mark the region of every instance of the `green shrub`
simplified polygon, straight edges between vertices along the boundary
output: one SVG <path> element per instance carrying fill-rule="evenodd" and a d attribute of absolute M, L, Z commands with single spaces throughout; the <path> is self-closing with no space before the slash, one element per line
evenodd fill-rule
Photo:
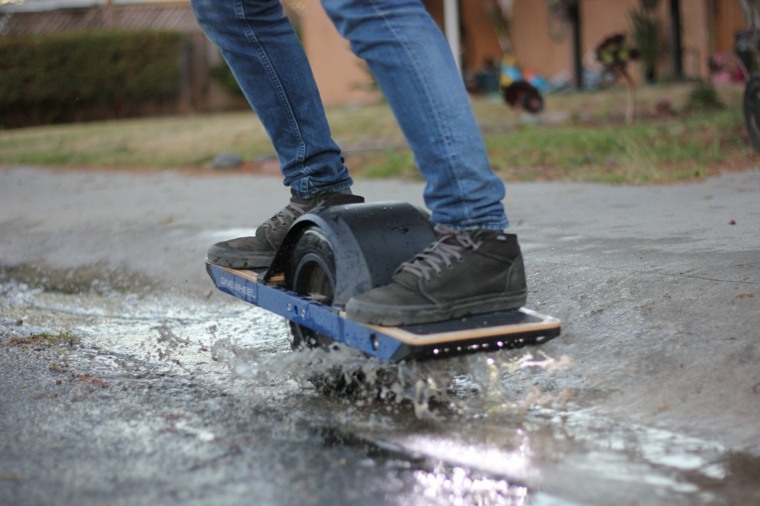
<path fill-rule="evenodd" d="M 723 109 L 725 106 L 721 100 L 714 86 L 708 82 L 700 82 L 689 92 L 685 107 L 686 112 L 698 112 L 713 111 Z"/>
<path fill-rule="evenodd" d="M 47 123 L 102 116 L 128 116 L 144 102 L 173 99 L 180 93 L 180 74 L 182 34 L 171 32 L 140 31 L 136 32 L 93 32 L 6 38 L 0 40 L 0 60 L 4 69 L 0 74 L 0 112 L 4 125 Z"/>
<path fill-rule="evenodd" d="M 232 72 L 224 59 L 220 59 L 218 63 L 214 65 L 210 68 L 210 74 L 221 87 L 226 91 L 235 96 L 243 97 L 244 95 L 235 78 Z"/>

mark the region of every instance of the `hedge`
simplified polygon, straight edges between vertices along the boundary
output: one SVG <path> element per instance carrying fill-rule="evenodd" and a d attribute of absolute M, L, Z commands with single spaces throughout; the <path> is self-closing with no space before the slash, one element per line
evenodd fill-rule
<path fill-rule="evenodd" d="M 80 119 L 98 119 L 103 116 L 128 116 L 146 102 L 160 102 L 176 98 L 180 92 L 182 34 L 173 32 L 138 31 L 134 32 L 93 32 L 6 38 L 0 39 L 0 122 L 4 126 L 58 122 Z"/>

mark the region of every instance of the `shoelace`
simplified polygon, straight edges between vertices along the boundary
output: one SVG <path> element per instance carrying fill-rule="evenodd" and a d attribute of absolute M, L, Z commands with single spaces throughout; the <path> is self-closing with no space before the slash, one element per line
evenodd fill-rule
<path fill-rule="evenodd" d="M 288 205 L 277 213 L 261 226 L 266 228 L 270 228 L 275 231 L 279 225 L 283 225 L 289 227 L 295 219 L 304 214 L 306 212 L 291 205 Z"/>
<path fill-rule="evenodd" d="M 463 262 L 462 250 L 467 249 L 477 250 L 482 243 L 473 241 L 469 232 L 458 231 L 444 225 L 438 224 L 434 229 L 439 238 L 437 241 L 410 260 L 401 264 L 395 272 L 406 271 L 429 282 L 433 273 L 440 276 L 443 272 L 443 268 L 452 269 L 454 260 Z"/>
<path fill-rule="evenodd" d="M 283 225 L 287 228 L 299 217 L 320 204 L 320 194 L 319 194 L 313 199 L 300 202 L 291 200 L 291 201 L 288 205 L 273 216 L 266 222 L 262 224 L 262 227 L 276 230 L 278 226 Z M 350 195 L 350 190 L 346 193 Z"/>

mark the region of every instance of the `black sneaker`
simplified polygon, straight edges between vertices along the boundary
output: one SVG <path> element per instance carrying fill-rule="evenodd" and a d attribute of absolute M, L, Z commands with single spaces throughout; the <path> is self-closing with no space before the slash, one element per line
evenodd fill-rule
<path fill-rule="evenodd" d="M 522 255 L 515 235 L 496 231 L 483 230 L 460 232 L 438 224 L 435 228 L 438 239 L 434 244 L 400 266 L 393 275 L 391 283 L 368 291 L 349 300 L 346 306 L 347 318 L 361 322 L 390 326 L 435 322 L 488 312 L 517 309 L 526 304 L 527 292 Z"/>
<path fill-rule="evenodd" d="M 207 254 L 208 262 L 222 266 L 239 269 L 265 268 L 270 265 L 288 230 L 295 220 L 302 215 L 318 207 L 341 205 L 364 202 L 363 197 L 352 195 L 349 189 L 343 192 L 321 192 L 311 199 L 303 199 L 292 193 L 290 203 L 284 208 L 257 228 L 254 236 L 237 238 L 217 243 L 210 247 Z"/>

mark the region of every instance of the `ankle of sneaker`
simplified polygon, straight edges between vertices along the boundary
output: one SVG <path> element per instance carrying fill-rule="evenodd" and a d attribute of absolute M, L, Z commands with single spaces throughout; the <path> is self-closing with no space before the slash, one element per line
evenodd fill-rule
<path fill-rule="evenodd" d="M 314 201 L 314 197 L 310 198 L 303 198 L 298 195 L 295 191 L 291 190 L 291 197 L 289 203 L 289 205 L 297 207 L 302 207 Z"/>
<path fill-rule="evenodd" d="M 291 194 L 291 201 L 304 202 L 309 201 L 313 201 L 318 198 L 322 195 L 331 193 L 351 195 L 353 194 L 351 188 L 347 188 L 339 190 L 319 190 L 314 193 L 313 196 L 305 198 L 303 197 L 291 188 L 290 192 Z"/>
<path fill-rule="evenodd" d="M 470 235 L 484 233 L 491 234 L 506 233 L 503 227 L 487 227 L 465 228 L 461 228 L 452 225 L 440 223 L 434 223 L 433 226 L 436 233 L 440 235 L 447 234 L 458 234 L 462 233 Z"/>

